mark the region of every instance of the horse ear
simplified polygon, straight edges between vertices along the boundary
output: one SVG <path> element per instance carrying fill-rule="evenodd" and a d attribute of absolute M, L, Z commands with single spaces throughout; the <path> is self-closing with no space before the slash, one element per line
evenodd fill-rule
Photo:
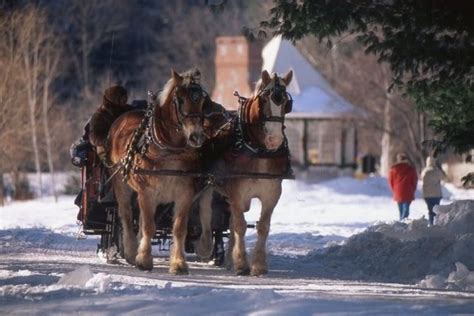
<path fill-rule="evenodd" d="M 269 73 L 265 70 L 263 70 L 261 76 L 263 86 L 267 85 L 271 80 Z"/>
<path fill-rule="evenodd" d="M 180 85 L 182 83 L 183 79 L 183 77 L 178 74 L 174 69 L 171 69 L 171 74 L 174 81 L 176 85 Z"/>
<path fill-rule="evenodd" d="M 291 70 L 284 76 L 283 80 L 286 86 L 288 86 L 290 83 L 292 79 L 293 75 L 293 71 Z"/>

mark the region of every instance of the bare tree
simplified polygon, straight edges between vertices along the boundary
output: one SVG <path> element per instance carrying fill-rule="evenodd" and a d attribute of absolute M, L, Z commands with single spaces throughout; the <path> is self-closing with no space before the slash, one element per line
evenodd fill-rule
<path fill-rule="evenodd" d="M 0 177 L 3 180 L 3 174 L 19 168 L 19 167 L 31 153 L 30 146 L 25 146 L 28 140 L 30 132 L 27 107 L 26 106 L 25 89 L 21 75 L 21 57 L 18 53 L 18 43 L 15 26 L 18 22 L 15 16 L 5 14 L 0 16 L 0 67 L 2 71 L 0 74 L 0 114 L 0 154 Z M 4 190 L 2 181 L 0 181 L 0 192 Z"/>
<path fill-rule="evenodd" d="M 53 187 L 55 187 L 51 140 L 48 115 L 53 100 L 51 86 L 58 74 L 58 63 L 62 53 L 59 42 L 56 35 L 48 25 L 48 18 L 42 10 L 33 6 L 28 6 L 3 17 L 4 27 L 5 32 L 2 38 L 2 55 L 7 71 L 0 89 L 0 97 L 5 101 L 1 103 L 6 111 L 2 117 L 6 118 L 4 122 L 0 122 L 0 128 L 5 129 L 0 140 L 2 144 L 9 147 L 4 151 L 6 156 L 17 157 L 19 152 L 25 151 L 24 146 L 28 151 L 30 146 L 25 146 L 25 142 L 11 141 L 16 137 L 23 135 L 26 130 L 30 133 L 31 147 L 38 184 L 40 197 L 43 191 L 43 183 L 41 173 L 41 160 L 42 142 L 44 138 L 48 166 L 53 179 Z M 24 123 L 24 118 L 25 103 L 28 121 Z M 40 117 L 42 125 L 42 136 L 39 122 Z M 18 122 L 23 122 L 19 127 Z M 20 166 L 15 165 L 15 170 Z M 28 158 L 20 161 L 28 161 Z"/>
<path fill-rule="evenodd" d="M 88 98 L 92 96 L 93 92 L 92 87 L 96 84 L 96 80 L 92 80 L 94 75 L 92 71 L 91 60 L 91 53 L 110 39 L 113 33 L 121 30 L 124 26 L 119 19 L 117 19 L 116 1 L 110 0 L 92 1 L 72 0 L 69 5 L 66 14 L 72 29 L 71 36 L 66 42 L 68 46 L 69 55 L 73 64 L 84 91 L 85 97 Z"/>
<path fill-rule="evenodd" d="M 166 74 L 165 79 L 171 67 L 175 67 L 181 71 L 193 67 L 199 67 L 202 74 L 202 83 L 207 89 L 212 90 L 214 83 L 214 74 L 215 38 L 218 36 L 239 35 L 244 27 L 262 18 L 255 15 L 266 12 L 268 1 L 254 1 L 228 2 L 222 12 L 213 13 L 208 6 L 198 5 L 189 5 L 189 1 L 182 0 L 162 2 L 159 7 L 158 16 L 163 23 L 160 33 L 153 29 L 145 29 L 144 32 L 150 32 L 151 43 L 156 51 L 144 57 L 148 66 L 146 70 L 146 77 L 149 81 L 156 80 L 156 74 Z M 156 86 L 158 82 L 154 81 L 150 83 Z"/>
<path fill-rule="evenodd" d="M 389 82 L 389 71 L 385 65 L 381 65 L 381 69 L 383 80 L 383 84 L 385 91 L 385 103 L 383 109 L 383 126 L 381 142 L 380 174 L 384 176 L 388 176 L 391 162 L 392 152 L 392 140 L 391 142 L 392 134 L 391 128 L 392 118 L 392 95 L 389 90 L 390 86 Z"/>
<path fill-rule="evenodd" d="M 43 62 L 43 47 L 47 38 L 47 33 L 46 29 L 47 21 L 45 17 L 35 7 L 31 6 L 24 10 L 16 12 L 13 16 L 15 23 L 14 28 L 17 36 L 18 46 L 18 52 L 21 57 L 21 71 L 26 88 L 30 122 L 31 132 L 31 141 L 33 149 L 34 158 L 34 162 L 39 188 L 39 195 L 42 195 L 43 188 L 41 170 L 41 165 L 38 140 L 37 121 L 37 108 L 40 101 L 41 89 L 41 81 Z"/>
<path fill-rule="evenodd" d="M 44 133 L 46 144 L 46 150 L 48 166 L 51 175 L 53 194 L 57 203 L 58 196 L 56 190 L 55 174 L 52 153 L 51 135 L 50 130 L 48 116 L 48 112 L 51 105 L 52 98 L 51 97 L 51 84 L 57 75 L 58 65 L 59 60 L 62 54 L 60 46 L 57 40 L 56 34 L 50 33 L 44 47 L 43 79 L 42 96 L 42 120 Z"/>

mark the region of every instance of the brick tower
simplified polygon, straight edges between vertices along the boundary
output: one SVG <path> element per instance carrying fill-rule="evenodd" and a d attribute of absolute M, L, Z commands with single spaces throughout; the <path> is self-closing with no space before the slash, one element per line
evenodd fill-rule
<path fill-rule="evenodd" d="M 238 106 L 237 98 L 232 93 L 236 90 L 243 96 L 250 96 L 253 91 L 255 82 L 259 79 L 262 66 L 262 62 L 261 51 L 262 47 L 260 42 L 248 42 L 244 36 L 235 36 L 233 37 L 216 37 L 216 46 L 215 67 L 216 71 L 215 86 L 212 95 L 213 100 L 223 105 L 227 110 L 236 110 Z"/>

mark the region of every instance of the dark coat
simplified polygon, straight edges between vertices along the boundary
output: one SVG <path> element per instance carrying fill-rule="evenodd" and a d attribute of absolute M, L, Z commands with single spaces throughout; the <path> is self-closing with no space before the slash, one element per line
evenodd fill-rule
<path fill-rule="evenodd" d="M 114 86 L 107 89 L 104 94 L 102 103 L 90 119 L 90 132 L 89 137 L 92 145 L 105 147 L 106 142 L 109 130 L 114 121 L 123 114 L 134 109 L 132 106 L 126 104 L 127 100 L 127 91 L 122 87 L 118 86 Z"/>

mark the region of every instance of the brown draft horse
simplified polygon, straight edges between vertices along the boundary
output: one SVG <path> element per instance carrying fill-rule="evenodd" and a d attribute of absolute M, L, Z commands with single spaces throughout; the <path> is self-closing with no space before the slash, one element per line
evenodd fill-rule
<path fill-rule="evenodd" d="M 247 173 L 261 173 L 283 175 L 288 171 L 289 159 L 285 136 L 283 132 L 285 114 L 291 112 L 292 100 L 285 88 L 291 81 L 293 74 L 291 70 L 282 78 L 275 75 L 271 78 L 267 71 L 262 71 L 261 82 L 257 85 L 255 94 L 239 107 L 239 119 L 237 126 L 238 135 L 234 132 L 226 135 L 214 141 L 221 142 L 240 143 L 240 148 L 230 148 L 224 153 L 224 157 L 217 162 L 215 167 L 218 174 Z M 224 177 L 222 182 L 215 189 L 229 199 L 231 213 L 229 249 L 226 258 L 228 267 L 233 264 L 235 272 L 240 275 L 250 274 L 257 276 L 267 273 L 266 250 L 266 241 L 269 233 L 271 216 L 281 194 L 281 178 L 265 179 Z M 258 198 L 261 202 L 262 208 L 257 227 L 258 238 L 253 252 L 251 268 L 248 263 L 244 240 L 247 226 L 244 215 L 249 210 L 251 198 Z M 200 202 L 202 233 L 199 243 L 203 246 L 210 247 L 212 234 L 210 230 L 212 190 L 208 190 L 202 196 Z"/>
<path fill-rule="evenodd" d="M 116 176 L 111 180 L 118 205 L 118 210 L 122 225 L 125 259 L 131 264 L 135 264 L 139 269 L 150 270 L 154 267 L 151 252 L 151 240 L 156 231 L 155 222 L 155 212 L 159 204 L 174 202 L 174 217 L 172 230 L 173 242 L 171 251 L 169 272 L 175 274 L 187 274 L 188 269 L 184 253 L 184 245 L 187 229 L 188 214 L 195 192 L 194 181 L 191 177 L 160 175 L 142 175 L 131 172 L 127 183 L 123 182 L 120 176 Z M 189 71 L 180 75 L 172 70 L 172 77 L 165 85 L 159 96 L 159 106 L 155 106 L 150 125 L 151 142 L 145 154 L 134 156 L 134 167 L 149 170 L 158 170 L 162 169 L 186 171 L 196 171 L 199 167 L 199 156 L 198 151 L 205 139 L 203 128 L 203 105 L 205 100 L 209 98 L 199 84 L 199 71 Z M 127 147 L 145 115 L 143 111 L 133 111 L 123 115 L 114 123 L 109 133 L 108 153 L 110 161 L 115 164 L 120 163 L 127 152 Z M 139 246 L 132 225 L 132 211 L 131 207 L 132 189 L 136 192 L 140 210 L 139 219 Z"/>

